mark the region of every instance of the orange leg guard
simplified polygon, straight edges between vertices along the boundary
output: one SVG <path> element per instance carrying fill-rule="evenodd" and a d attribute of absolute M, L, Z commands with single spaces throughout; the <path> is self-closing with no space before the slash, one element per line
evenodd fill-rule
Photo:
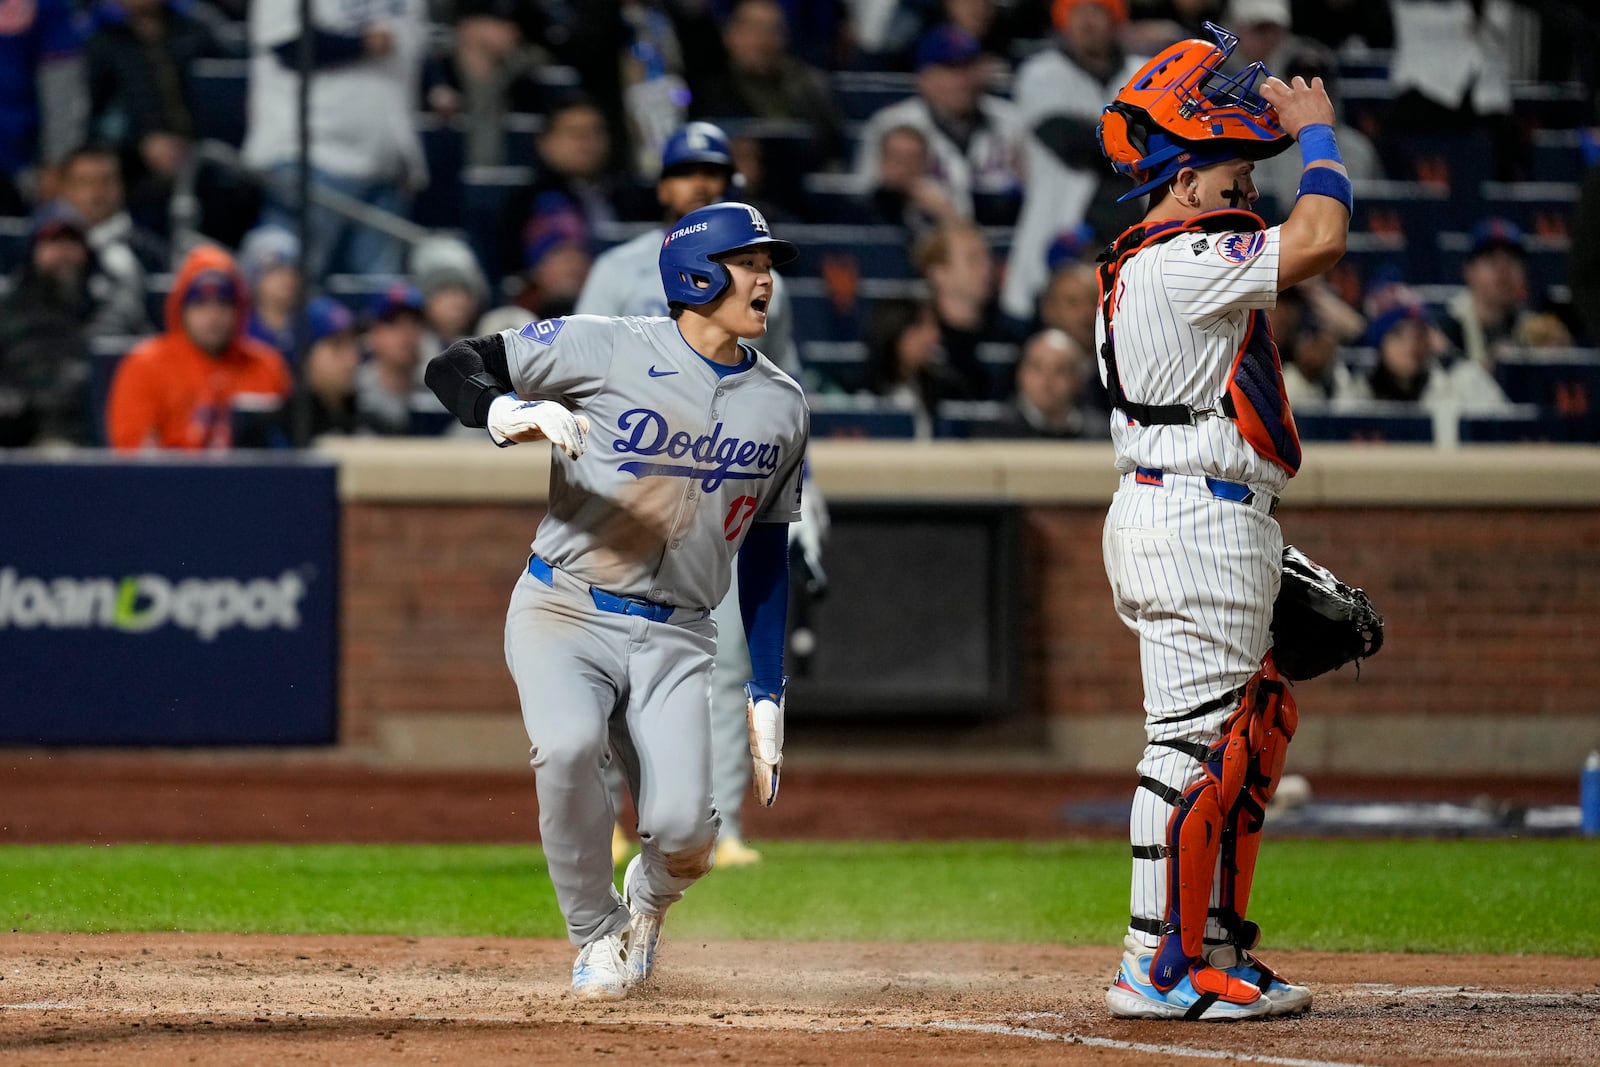
<path fill-rule="evenodd" d="M 1150 971 L 1152 985 L 1163 991 L 1171 989 L 1202 956 L 1214 878 L 1221 860 L 1221 889 L 1216 916 L 1233 942 L 1248 950 L 1259 940 L 1259 927 L 1244 920 L 1267 806 L 1282 775 L 1286 750 L 1297 724 L 1297 709 L 1286 684 L 1278 675 L 1269 653 L 1247 687 L 1239 706 L 1225 722 L 1223 737 L 1211 747 L 1201 778 L 1182 793 L 1169 820 L 1167 833 L 1168 901 L 1161 937 Z"/>

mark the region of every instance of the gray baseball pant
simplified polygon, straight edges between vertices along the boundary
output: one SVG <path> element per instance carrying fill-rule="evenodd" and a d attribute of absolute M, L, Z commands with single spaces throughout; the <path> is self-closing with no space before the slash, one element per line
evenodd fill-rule
<path fill-rule="evenodd" d="M 638 807 L 643 873 L 636 900 L 643 910 L 659 911 L 680 899 L 687 888 L 710 869 L 719 820 L 711 799 L 708 703 L 716 625 L 700 610 L 680 609 L 666 623 L 599 610 L 584 584 L 557 568 L 550 586 L 523 571 L 512 594 L 506 622 L 505 654 L 518 691 L 536 777 L 541 839 L 550 877 L 573 944 L 581 945 L 626 927 L 629 915 L 614 886 L 610 842 L 617 811 L 605 778 L 608 763 L 620 759 Z"/>

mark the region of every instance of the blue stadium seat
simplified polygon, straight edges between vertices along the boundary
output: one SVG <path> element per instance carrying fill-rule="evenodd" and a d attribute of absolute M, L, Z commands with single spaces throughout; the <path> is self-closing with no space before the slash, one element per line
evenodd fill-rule
<path fill-rule="evenodd" d="M 1578 182 L 1542 182 L 1486 183 L 1482 190 L 1482 215 L 1508 218 L 1528 234 L 1553 236 L 1569 232 L 1579 196 Z"/>
<path fill-rule="evenodd" d="M 0 275 L 8 275 L 20 267 L 26 256 L 32 229 L 31 219 L 24 217 L 0 217 Z"/>
<path fill-rule="evenodd" d="M 238 59 L 213 58 L 195 60 L 189 71 L 196 137 L 219 140 L 235 147 L 242 145 L 247 124 L 248 60 Z"/>
<path fill-rule="evenodd" d="M 914 76 L 906 73 L 874 71 L 837 71 L 832 73 L 831 80 L 835 98 L 846 119 L 859 121 L 868 119 L 879 110 L 915 94 Z"/>
<path fill-rule="evenodd" d="M 358 321 L 363 321 L 374 297 L 399 282 L 407 281 L 407 277 L 384 274 L 332 274 L 325 279 L 324 286 L 327 295 L 345 305 L 356 317 Z"/>
<path fill-rule="evenodd" d="M 989 438 L 995 436 L 994 429 L 1004 422 L 1012 410 L 1011 405 L 997 401 L 944 401 L 938 405 L 934 427 L 935 436 L 941 438 Z"/>
<path fill-rule="evenodd" d="M 1541 82 L 1521 81 L 1514 84 L 1512 90 L 1513 115 L 1524 127 L 1543 129 L 1574 129 L 1589 123 L 1589 91 L 1580 82 Z"/>
<path fill-rule="evenodd" d="M 812 285 L 809 292 L 799 287 L 801 282 L 818 283 L 817 279 L 802 278 L 789 280 L 790 285 L 788 292 L 793 336 L 799 341 L 838 342 L 859 341 L 863 335 L 865 310 L 860 299 L 848 312 L 841 312 L 821 290 L 820 283 Z"/>
<path fill-rule="evenodd" d="M 106 414 L 112 380 L 123 356 L 141 341 L 141 336 L 98 338 L 91 344 L 87 399 L 89 410 L 89 445 L 102 446 L 107 444 Z"/>
<path fill-rule="evenodd" d="M 848 393 L 857 392 L 868 389 L 868 350 L 864 343 L 857 341 L 830 341 L 804 340 L 799 345 L 801 362 L 804 369 L 820 382 Z M 798 336 L 810 337 L 810 334 L 801 334 L 797 331 Z"/>
<path fill-rule="evenodd" d="M 506 115 L 504 123 L 505 163 L 509 166 L 519 166 L 534 167 L 537 162 L 536 139 L 543 126 L 543 116 L 538 114 L 513 113 Z"/>
<path fill-rule="evenodd" d="M 1363 48 L 1336 56 L 1338 78 L 1341 85 L 1360 79 L 1380 79 L 1387 82 L 1392 63 L 1392 49 Z"/>
<path fill-rule="evenodd" d="M 415 122 L 429 172 L 429 184 L 417 193 L 411 209 L 411 219 L 421 225 L 432 228 L 456 228 L 461 226 L 461 175 L 464 164 L 464 134 L 458 123 L 444 121 L 432 114 L 424 113 L 416 116 Z"/>
<path fill-rule="evenodd" d="M 842 225 L 869 225 L 877 221 L 866 198 L 859 190 L 853 175 L 826 173 L 807 173 L 802 180 L 802 192 L 807 208 L 807 217 L 813 221 Z"/>
<path fill-rule="evenodd" d="M 1432 443 L 1434 439 L 1433 419 L 1429 414 L 1412 405 L 1374 401 L 1356 408 L 1334 410 L 1326 409 L 1295 411 L 1295 421 L 1302 439 L 1306 441 Z"/>
<path fill-rule="evenodd" d="M 812 439 L 835 438 L 857 439 L 866 438 L 910 439 L 915 435 L 915 417 L 909 409 L 881 397 L 832 394 L 815 394 L 809 397 L 811 435 Z"/>
<path fill-rule="evenodd" d="M 1393 88 L 1387 74 L 1364 77 L 1346 75 L 1341 78 L 1339 88 L 1340 105 L 1345 123 L 1356 128 L 1370 131 L 1381 127 L 1381 121 L 1393 98 Z"/>
<path fill-rule="evenodd" d="M 1582 439 L 1594 440 L 1596 431 L 1600 429 L 1600 351 L 1592 349 L 1527 349 L 1505 353 L 1495 366 L 1495 377 L 1508 397 L 1518 403 L 1536 405 L 1556 416 L 1580 424 L 1576 430 Z"/>
<path fill-rule="evenodd" d="M 1406 270 L 1406 279 L 1414 283 L 1433 277 L 1433 236 L 1460 218 L 1452 204 L 1448 190 L 1440 186 L 1408 181 L 1361 181 L 1354 187 L 1354 207 L 1351 228 L 1354 232 L 1376 235 L 1400 235 L 1406 240 L 1397 262 Z"/>
<path fill-rule="evenodd" d="M 913 298 L 926 295 L 925 285 L 917 280 L 894 278 L 859 277 L 855 286 L 855 297 L 850 306 L 842 309 L 835 306 L 824 281 L 819 278 L 796 275 L 787 266 L 783 271 L 792 315 L 792 333 L 798 343 L 809 341 L 849 342 L 863 340 L 873 301 L 878 299 Z"/>
<path fill-rule="evenodd" d="M 438 436 L 447 432 L 450 428 L 459 424 L 454 414 L 443 407 L 433 396 L 413 396 L 410 406 L 410 436 Z"/>
<path fill-rule="evenodd" d="M 513 196 L 531 184 L 534 176 L 530 167 L 469 167 L 462 172 L 460 191 L 460 224 L 488 277 L 495 278 L 502 274 L 500 260 L 516 248 L 516 267 L 521 265 L 521 231 L 525 220 L 508 218 Z M 508 239 L 507 226 L 516 226 L 517 233 Z"/>
<path fill-rule="evenodd" d="M 1564 417 L 1554 412 L 1529 405 L 1520 405 L 1517 412 L 1501 415 L 1485 415 L 1463 416 L 1459 421 L 1458 435 L 1461 443 L 1527 443 L 1531 444 L 1592 442 L 1596 440 L 1591 420 Z"/>
<path fill-rule="evenodd" d="M 1530 177 L 1537 182 L 1580 182 L 1586 167 L 1583 155 L 1583 135 L 1581 131 L 1568 129 L 1534 129 L 1532 133 L 1532 154 L 1530 160 Z"/>
<path fill-rule="evenodd" d="M 983 377 L 983 388 L 989 397 L 1004 397 L 1012 395 L 1015 390 L 1016 366 L 1021 356 L 1021 345 L 1008 341 L 981 342 L 977 347 L 977 355 Z"/>
<path fill-rule="evenodd" d="M 1402 234 L 1359 232 L 1349 233 L 1346 253 L 1330 274 L 1336 288 L 1342 292 L 1364 293 L 1375 275 L 1385 269 L 1398 270 L 1402 278 L 1416 278 L 1422 270 L 1410 254 L 1411 246 Z"/>
<path fill-rule="evenodd" d="M 899 227 L 884 225 L 862 226 L 845 226 L 822 224 L 791 224 L 783 228 L 783 236 L 798 245 L 799 257 L 784 271 L 788 274 L 821 277 L 825 261 L 841 259 L 852 263 L 860 276 L 890 279 L 907 279 L 913 276 L 906 232 Z"/>
<path fill-rule="evenodd" d="M 176 277 L 173 273 L 147 274 L 146 281 L 145 306 L 146 318 L 158 331 L 164 331 L 166 327 L 165 304 L 167 296 L 175 282 Z"/>
<path fill-rule="evenodd" d="M 1528 283 L 1535 296 L 1534 304 L 1541 303 L 1538 297 L 1547 293 L 1552 286 L 1566 286 L 1568 274 L 1567 270 L 1570 242 L 1566 237 L 1530 235 L 1524 237 L 1528 255 L 1527 269 Z M 1445 281 L 1458 281 L 1471 246 L 1470 233 L 1448 231 L 1437 234 L 1435 244 L 1438 264 L 1435 276 Z"/>

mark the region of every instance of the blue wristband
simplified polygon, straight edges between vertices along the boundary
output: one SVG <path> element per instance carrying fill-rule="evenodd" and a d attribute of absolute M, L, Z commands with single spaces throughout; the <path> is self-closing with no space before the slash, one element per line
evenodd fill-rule
<path fill-rule="evenodd" d="M 1332 127 L 1327 124 L 1314 124 L 1302 128 L 1296 137 L 1301 149 L 1303 165 L 1308 167 L 1315 162 L 1343 162 Z"/>
<path fill-rule="evenodd" d="M 1306 169 L 1302 174 L 1296 197 L 1297 202 L 1301 197 L 1309 195 L 1319 195 L 1331 198 L 1343 204 L 1347 211 L 1353 214 L 1352 184 L 1347 175 L 1332 167 L 1314 166 Z"/>

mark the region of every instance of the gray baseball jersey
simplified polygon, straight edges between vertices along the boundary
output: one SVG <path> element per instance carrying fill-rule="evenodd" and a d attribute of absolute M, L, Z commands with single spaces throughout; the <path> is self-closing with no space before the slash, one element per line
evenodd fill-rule
<path fill-rule="evenodd" d="M 666 229 L 656 227 L 604 252 L 593 263 L 575 307 L 575 314 L 617 316 L 666 316 L 668 311 L 658 262 Z M 792 376 L 800 375 L 800 363 L 793 336 L 785 285 L 780 275 L 773 271 L 773 289 L 768 311 L 766 332 L 760 342 L 760 350 L 781 369 Z"/>
<path fill-rule="evenodd" d="M 589 418 L 589 449 L 576 461 L 553 449 L 549 508 L 533 542 L 539 557 L 599 589 L 678 606 L 711 609 L 727 591 L 733 561 L 751 521 L 795 522 L 800 518 L 802 471 L 809 417 L 800 385 L 757 352 L 750 368 L 722 377 L 686 343 L 673 319 L 575 315 L 504 332 L 512 386 L 523 399 L 556 399 Z"/>

